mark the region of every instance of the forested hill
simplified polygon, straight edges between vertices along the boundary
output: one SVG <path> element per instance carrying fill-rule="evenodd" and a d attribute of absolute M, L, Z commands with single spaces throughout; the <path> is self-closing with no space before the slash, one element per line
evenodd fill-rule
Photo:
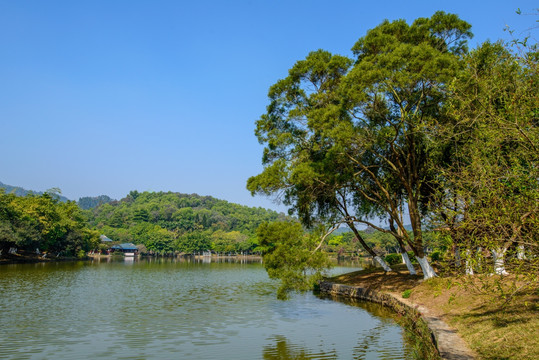
<path fill-rule="evenodd" d="M 14 194 L 18 196 L 25 196 L 29 194 L 37 195 L 41 195 L 44 193 L 31 190 L 28 190 L 21 187 L 4 184 L 4 183 L 0 182 L 0 188 L 4 189 L 6 194 Z M 56 198 L 62 202 L 66 202 L 70 200 L 63 196 L 58 194 L 52 193 L 51 195 L 55 198 Z"/>
<path fill-rule="evenodd" d="M 286 216 L 270 210 L 249 207 L 231 203 L 208 196 L 191 195 L 171 192 L 143 192 L 131 191 L 129 195 L 121 200 L 102 204 L 92 209 L 84 211 L 90 225 L 113 240 L 144 245 L 148 251 L 160 252 L 177 251 L 189 253 L 211 249 L 217 252 L 244 252 L 255 251 L 257 245 L 255 231 L 259 224 L 268 221 L 284 220 Z"/>
<path fill-rule="evenodd" d="M 115 200 L 106 195 L 99 195 L 101 196 L 91 197 L 80 197 L 77 203 L 81 209 L 86 210 L 97 207 L 97 206 L 114 201 Z"/>

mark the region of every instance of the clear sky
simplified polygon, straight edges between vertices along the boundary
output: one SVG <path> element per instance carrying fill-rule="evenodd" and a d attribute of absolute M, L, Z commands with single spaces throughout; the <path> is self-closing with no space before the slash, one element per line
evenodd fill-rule
<path fill-rule="evenodd" d="M 517 7 L 528 13 L 539 6 L 536 1 L 493 0 L 489 1 L 379 1 L 207 0 L 190 1 L 128 0 L 48 1 L 0 0 L 0 182 L 40 191 L 58 186 L 69 199 L 104 194 L 120 199 L 131 190 L 171 191 L 209 195 L 240 204 L 285 210 L 264 197 L 251 197 L 245 186 L 247 178 L 260 172 L 262 149 L 254 135 L 254 123 L 265 110 L 268 88 L 279 79 L 285 77 L 289 68 L 312 51 L 320 48 L 344 55 L 351 55 L 350 49 L 358 38 L 385 19 L 404 18 L 410 22 L 417 17 L 428 17 L 438 10 L 455 13 L 473 25 L 472 47 L 488 39 L 510 38 L 503 28 L 509 25 L 520 31 L 532 26 L 536 17 L 516 16 Z"/>

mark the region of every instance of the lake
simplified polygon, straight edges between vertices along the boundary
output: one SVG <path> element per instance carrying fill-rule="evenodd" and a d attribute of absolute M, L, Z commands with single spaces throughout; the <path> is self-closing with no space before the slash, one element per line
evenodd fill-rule
<path fill-rule="evenodd" d="M 260 261 L 207 261 L 191 259 L 144 258 L 135 260 L 66 262 L 6 265 L 0 266 L 0 359 L 75 359 L 79 358 L 106 359 L 381 359 L 410 359 L 410 352 L 403 339 L 403 329 L 396 325 L 393 313 L 376 304 L 364 303 L 352 305 L 307 293 L 294 295 L 287 301 L 276 300 L 276 283 L 269 279 Z M 341 267 L 333 271 L 348 272 L 354 269 Z"/>

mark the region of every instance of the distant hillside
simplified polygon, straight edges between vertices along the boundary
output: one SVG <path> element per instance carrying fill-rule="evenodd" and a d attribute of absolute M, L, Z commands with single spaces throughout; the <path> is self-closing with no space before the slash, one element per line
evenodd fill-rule
<path fill-rule="evenodd" d="M 4 184 L 4 183 L 0 182 L 0 188 L 6 189 L 5 190 L 6 194 L 8 194 L 12 193 L 18 196 L 25 196 L 29 194 L 37 195 L 41 195 L 44 193 L 42 192 L 37 192 L 32 190 L 28 190 L 21 187 Z M 55 194 L 54 197 L 58 198 L 60 201 L 65 202 L 69 201 L 69 199 L 61 195 L 59 195 Z"/>
<path fill-rule="evenodd" d="M 77 202 L 80 208 L 81 206 L 81 209 L 86 210 L 91 209 L 106 203 L 109 203 L 115 200 L 106 195 L 99 195 L 101 196 L 93 197 L 83 197 L 79 198 L 78 202 Z"/>
<path fill-rule="evenodd" d="M 261 223 L 288 219 L 284 214 L 265 209 L 244 206 L 207 196 L 169 192 L 145 192 L 131 191 L 128 196 L 120 200 L 102 204 L 84 212 L 91 226 L 114 241 L 131 242 L 144 245 L 149 251 L 162 252 L 178 251 L 188 253 L 204 251 L 210 249 L 219 252 L 246 252 L 257 251 L 256 230 Z"/>

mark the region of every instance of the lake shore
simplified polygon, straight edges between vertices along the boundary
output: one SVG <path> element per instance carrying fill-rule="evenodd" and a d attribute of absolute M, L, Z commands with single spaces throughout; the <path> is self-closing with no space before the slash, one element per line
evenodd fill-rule
<path fill-rule="evenodd" d="M 356 287 L 380 294 L 386 294 L 400 302 L 418 310 L 423 316 L 441 320 L 452 328 L 447 331 L 455 331 L 465 342 L 473 352 L 476 359 L 539 359 L 539 341 L 537 337 L 539 330 L 539 310 L 538 306 L 539 294 L 536 290 L 516 298 L 508 305 L 502 309 L 493 299 L 493 294 L 481 293 L 473 283 L 479 279 L 455 276 L 444 276 L 424 281 L 421 275 L 411 276 L 404 266 L 399 265 L 394 267 L 395 272 L 387 273 L 380 269 L 369 269 L 341 275 L 327 280 L 332 283 Z"/>
<path fill-rule="evenodd" d="M 85 260 L 90 258 L 85 258 L 81 259 L 74 257 L 68 257 L 56 256 L 52 254 L 45 256 L 32 253 L 22 252 L 23 253 L 11 254 L 3 254 L 0 257 L 0 265 L 17 264 L 33 263 L 56 262 L 74 261 L 81 260 Z"/>
<path fill-rule="evenodd" d="M 123 256 L 121 254 L 116 255 L 112 254 L 91 254 L 83 258 L 71 257 L 66 257 L 50 255 L 44 256 L 40 254 L 31 253 L 22 251 L 22 252 L 15 254 L 3 254 L 0 258 L 0 265 L 33 263 L 48 262 L 80 261 L 98 259 L 96 260 Z M 179 258 L 192 257 L 196 259 L 206 259 L 214 261 L 218 259 L 243 259 L 251 261 L 255 261 L 262 260 L 262 256 L 258 255 L 214 255 L 210 256 L 198 255 L 181 254 L 174 256 L 164 256 L 172 258 L 172 257 Z M 149 255 L 146 254 L 142 255 L 137 255 L 137 257 L 164 257 L 160 255 Z"/>

